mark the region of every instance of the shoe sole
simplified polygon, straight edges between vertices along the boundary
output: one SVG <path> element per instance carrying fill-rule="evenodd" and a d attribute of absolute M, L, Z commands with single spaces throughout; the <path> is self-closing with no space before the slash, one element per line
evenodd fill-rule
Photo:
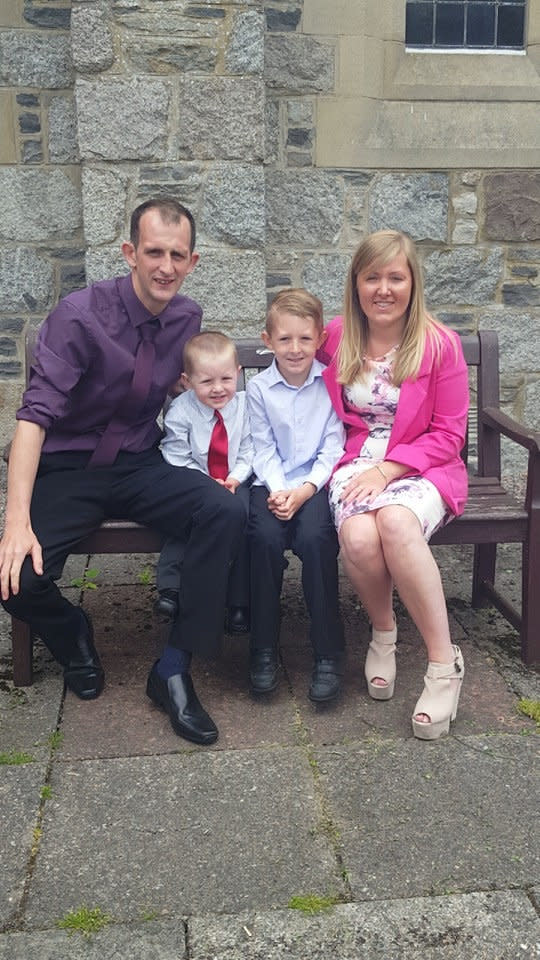
<path fill-rule="evenodd" d="M 153 685 L 149 679 L 146 689 L 146 694 L 149 699 L 167 715 L 174 731 L 177 735 L 189 741 L 203 746 L 210 745 L 218 740 L 218 731 L 203 738 L 194 734 L 189 728 L 186 728 L 177 721 L 170 713 L 167 706 L 163 702 L 158 693 L 154 690 Z"/>
<path fill-rule="evenodd" d="M 338 688 L 336 691 L 326 696 L 315 696 L 310 692 L 308 692 L 308 697 L 311 702 L 316 703 L 324 703 L 329 702 L 334 700 L 338 697 L 341 688 Z"/>

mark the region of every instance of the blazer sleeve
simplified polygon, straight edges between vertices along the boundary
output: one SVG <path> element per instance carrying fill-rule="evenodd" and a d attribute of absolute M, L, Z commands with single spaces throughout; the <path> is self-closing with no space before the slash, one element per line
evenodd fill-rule
<path fill-rule="evenodd" d="M 453 334 L 445 336 L 440 362 L 434 361 L 429 387 L 424 402 L 416 412 L 403 439 L 395 444 L 390 444 L 385 458 L 407 465 L 412 471 L 424 474 L 431 468 L 449 463 L 459 457 L 465 441 L 469 403 L 468 374 L 459 337 Z"/>

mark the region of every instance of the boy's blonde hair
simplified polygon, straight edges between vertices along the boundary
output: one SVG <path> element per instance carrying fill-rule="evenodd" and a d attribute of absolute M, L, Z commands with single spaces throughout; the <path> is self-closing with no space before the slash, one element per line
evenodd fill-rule
<path fill-rule="evenodd" d="M 435 356 L 440 358 L 442 325 L 426 311 L 422 273 L 415 245 L 408 235 L 396 230 L 380 230 L 368 236 L 360 245 L 353 256 L 347 279 L 344 302 L 343 334 L 338 351 L 338 382 L 346 385 L 362 378 L 365 371 L 365 358 L 368 341 L 368 325 L 367 318 L 360 305 L 357 288 L 357 277 L 370 267 L 384 266 L 401 253 L 406 256 L 412 279 L 411 298 L 407 309 L 403 336 L 392 371 L 393 384 L 400 386 L 405 379 L 417 377 L 425 350 L 426 340 L 431 340 Z"/>
<path fill-rule="evenodd" d="M 188 378 L 192 375 L 197 364 L 197 358 L 204 354 L 208 356 L 219 357 L 229 353 L 236 366 L 238 366 L 238 353 L 233 340 L 223 333 L 216 331 L 205 331 L 191 337 L 185 344 L 183 356 L 183 371 Z"/>
<path fill-rule="evenodd" d="M 289 313 L 296 316 L 312 318 L 318 333 L 322 332 L 324 324 L 323 317 L 323 307 L 321 301 L 314 295 L 303 288 L 290 288 L 279 291 L 272 301 L 267 313 L 265 328 L 268 335 L 272 336 L 273 322 L 276 316 L 281 313 Z"/>

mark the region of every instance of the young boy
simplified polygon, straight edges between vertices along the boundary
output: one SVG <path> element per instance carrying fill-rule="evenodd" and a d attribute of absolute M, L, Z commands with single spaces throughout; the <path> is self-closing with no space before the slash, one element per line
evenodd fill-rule
<path fill-rule="evenodd" d="M 188 340 L 184 349 L 184 370 L 180 379 L 186 390 L 172 401 L 164 420 L 165 436 L 161 443 L 162 456 L 171 464 L 202 471 L 242 499 L 247 512 L 249 508 L 249 488 L 246 483 L 252 473 L 253 451 L 244 392 L 236 392 L 239 367 L 235 345 L 230 338 L 220 332 L 202 332 Z M 170 539 L 163 546 L 157 569 L 157 584 L 159 595 L 155 605 L 156 613 L 173 620 L 178 612 L 178 596 L 184 545 L 182 541 Z M 247 541 L 231 568 L 228 591 L 228 628 L 231 633 L 246 633 L 249 629 L 249 562 Z"/>
<path fill-rule="evenodd" d="M 344 428 L 334 411 L 321 374 L 324 368 L 314 357 L 325 338 L 321 301 L 303 289 L 290 289 L 279 292 L 271 304 L 262 337 L 264 343 L 275 354 L 272 365 L 249 382 L 246 390 L 254 450 L 253 468 L 256 478 L 251 489 L 248 535 L 251 559 L 251 617 L 250 682 L 254 693 L 266 693 L 276 688 L 278 680 L 278 644 L 280 624 L 280 596 L 284 567 L 284 550 L 289 547 L 302 561 L 302 579 L 305 599 L 311 619 L 310 637 L 315 658 L 309 698 L 318 702 L 334 699 L 340 688 L 340 661 L 344 643 L 338 602 L 337 537 L 330 513 L 325 485 L 343 452 Z"/>

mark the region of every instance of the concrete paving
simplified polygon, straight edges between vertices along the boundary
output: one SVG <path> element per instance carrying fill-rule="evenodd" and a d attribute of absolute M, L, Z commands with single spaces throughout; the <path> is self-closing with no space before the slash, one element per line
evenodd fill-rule
<path fill-rule="evenodd" d="M 394 699 L 377 703 L 368 697 L 362 669 L 369 634 L 366 619 L 344 578 L 341 591 L 347 646 L 343 695 L 336 704 L 317 708 L 306 699 L 311 667 L 307 618 L 301 596 L 298 565 L 291 561 L 284 584 L 280 686 L 268 699 L 254 699 L 247 690 L 247 640 L 225 637 L 222 660 L 213 665 L 197 663 L 193 671 L 198 693 L 219 727 L 220 738 L 212 748 L 198 748 L 175 736 L 165 715 L 145 698 L 146 673 L 163 644 L 163 629 L 151 616 L 154 557 L 73 558 L 63 575 L 64 588 L 91 613 L 107 676 L 106 690 L 97 701 L 85 704 L 63 691 L 61 672 L 37 643 L 34 686 L 17 690 L 12 685 L 8 617 L 0 619 L 0 960 L 124 960 L 473 960 L 532 960 L 540 957 L 539 741 L 537 724 L 517 710 L 519 697 L 540 700 L 540 674 L 520 663 L 516 633 L 492 610 L 472 610 L 469 603 L 471 553 L 468 548 L 438 548 L 454 640 L 462 646 L 467 670 L 457 719 L 449 737 L 427 744 L 412 737 L 410 715 L 421 689 L 426 658 L 416 630 L 398 603 L 398 677 Z M 87 936 L 57 926 L 71 912 L 83 908 L 102 911 L 104 926 Z M 518 583 L 516 553 L 503 549 L 500 574 L 515 593 Z M 73 586 L 86 563 L 99 570 L 96 591 Z"/>

